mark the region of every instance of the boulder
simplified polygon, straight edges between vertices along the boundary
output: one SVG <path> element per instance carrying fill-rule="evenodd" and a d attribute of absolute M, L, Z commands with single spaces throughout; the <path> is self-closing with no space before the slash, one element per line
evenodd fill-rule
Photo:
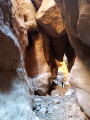
<path fill-rule="evenodd" d="M 32 79 L 33 83 L 33 88 L 35 95 L 39 95 L 42 96 L 47 94 L 48 93 L 49 93 L 50 88 L 52 84 L 52 82 L 51 73 L 41 73 L 43 74 L 38 74 L 38 76 L 37 76 Z"/>
<path fill-rule="evenodd" d="M 49 39 L 52 41 L 50 41 L 51 43 L 52 51 L 55 58 L 57 60 L 61 62 L 63 61 L 64 53 L 66 55 L 67 59 L 67 66 L 69 73 L 74 63 L 75 57 L 75 52 L 70 43 L 68 38 L 67 34 L 64 35 L 57 38 L 53 38 Z"/>
<path fill-rule="evenodd" d="M 25 24 L 28 31 L 30 31 L 37 28 L 37 25 L 35 20 L 36 10 L 31 1 L 29 0 L 19 0 L 15 1 L 16 0 L 12 1 L 13 7 L 13 14 L 21 25 L 22 25 L 20 21 L 19 22 L 20 19 L 23 20 L 23 21 Z"/>
<path fill-rule="evenodd" d="M 45 0 L 43 0 L 41 5 L 37 13 L 36 18 L 37 23 L 40 25 L 47 34 L 53 37 L 56 37 L 61 35 L 65 33 L 65 26 L 62 20 L 59 9 L 58 8 L 58 7 L 54 1 L 55 0 L 49 0 L 51 1 Z"/>
<path fill-rule="evenodd" d="M 53 90 L 50 95 L 51 96 L 56 96 L 54 97 L 59 96 L 60 96 L 60 92 L 56 89 L 57 90 Z"/>

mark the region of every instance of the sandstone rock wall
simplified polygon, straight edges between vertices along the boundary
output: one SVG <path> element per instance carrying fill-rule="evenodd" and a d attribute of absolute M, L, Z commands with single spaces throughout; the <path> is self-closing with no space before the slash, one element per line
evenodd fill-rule
<path fill-rule="evenodd" d="M 75 55 L 74 51 L 68 41 L 68 38 L 66 34 L 65 27 L 61 18 L 61 16 L 59 10 L 57 6 L 53 0 L 50 2 L 43 0 L 45 1 L 33 1 L 33 5 L 30 0 L 16 0 L 18 1 L 13 0 L 12 5 L 13 3 L 12 9 L 13 17 L 15 25 L 16 31 L 18 31 L 17 35 L 21 48 L 24 58 L 26 70 L 29 77 L 34 78 L 35 78 L 36 82 L 36 85 L 34 82 L 35 90 L 37 85 L 37 92 L 40 87 L 39 93 L 40 95 L 40 90 L 44 95 L 49 92 L 47 91 L 49 90 L 52 83 L 52 79 L 54 79 L 56 78 L 58 69 L 55 60 L 56 59 L 60 61 L 64 60 L 62 59 L 65 53 L 68 59 L 68 68 L 70 72 L 70 70 L 73 64 L 74 58 L 75 60 Z M 45 72 L 45 76 L 47 76 L 44 80 L 44 84 L 42 74 L 44 74 Z M 38 10 L 37 12 L 35 9 L 36 5 L 37 5 L 39 9 Z M 43 27 L 41 24 L 39 23 L 43 23 Z M 38 18 L 37 16 L 39 16 L 39 20 Z M 41 88 L 45 88 L 44 90 Z M 40 22 L 37 21 L 40 20 Z M 44 6 L 49 6 L 47 7 Z M 45 25 L 44 23 L 45 20 Z M 43 14 L 42 12 L 43 10 Z M 45 90 L 46 88 L 46 92 Z"/>
<path fill-rule="evenodd" d="M 90 69 L 88 69 L 87 68 L 79 58 L 76 58 L 74 65 L 71 71 L 69 76 L 69 80 L 75 90 L 78 101 L 78 102 L 84 111 L 86 113 L 87 113 L 88 116 L 90 116 L 90 102 L 89 104 L 90 98 Z M 90 68 L 90 66 L 88 67 Z"/>
<path fill-rule="evenodd" d="M 12 32 L 14 30 L 13 25 L 12 27 L 12 31 L 11 30 L 12 21 L 11 14 L 11 5 L 10 0 L 1 0 L 0 3 L 0 24 L 0 120 L 15 120 L 15 119 L 19 120 L 23 119 L 28 120 L 32 120 L 30 119 L 36 120 L 38 119 L 32 111 L 31 109 L 30 102 L 31 101 L 29 97 L 30 97 L 29 93 L 30 89 L 30 85 L 28 83 L 27 75 L 25 70 L 24 65 L 23 59 L 20 46 L 17 39 L 16 38 Z"/>
<path fill-rule="evenodd" d="M 12 2 L 13 6 L 12 8 L 13 10 L 13 17 L 16 29 L 17 29 L 18 33 L 18 35 L 17 36 L 21 47 L 25 62 L 25 64 L 28 76 L 33 78 L 36 77 L 36 78 L 40 75 L 39 79 L 42 79 L 40 80 L 41 82 L 39 86 L 39 84 L 37 85 L 37 84 L 35 85 L 39 88 L 41 86 L 44 86 L 40 88 L 42 89 L 45 85 L 46 91 L 44 90 L 43 94 L 47 93 L 50 87 L 50 85 L 52 82 L 52 80 L 51 79 L 56 77 L 57 71 L 57 67 L 55 61 L 55 57 L 54 59 L 50 51 L 50 47 L 49 38 L 45 33 L 41 32 L 42 30 L 41 31 L 38 25 L 37 27 L 37 24 L 35 20 L 36 11 L 31 1 L 27 0 L 21 1 L 17 0 Z M 44 81 L 44 83 L 43 84 L 43 79 L 42 74 L 44 74 L 45 72 L 45 76 L 47 76 Z M 31 14 L 30 12 L 31 10 Z M 26 19 L 28 20 L 25 20 Z M 36 33 L 38 34 L 35 34 Z M 56 65 L 53 65 L 54 64 Z M 38 82 L 38 79 L 37 80 Z"/>
<path fill-rule="evenodd" d="M 76 0 L 70 1 L 62 0 L 64 1 L 55 0 L 62 14 L 62 17 L 65 23 L 67 32 L 69 37 L 70 42 L 75 51 L 77 58 L 75 61 L 75 63 L 71 71 L 69 76 L 69 80 L 72 84 L 72 85 L 75 89 L 78 101 L 78 102 L 81 106 L 87 115 L 90 117 L 90 83 L 90 49 L 90 21 L 88 21 L 90 18 L 90 1 L 88 0 L 82 1 L 84 0 Z"/>
<path fill-rule="evenodd" d="M 31 37 L 32 38 L 28 41 L 30 41 L 29 45 L 26 50 L 25 53 L 25 67 L 27 71 L 28 76 L 34 79 L 32 79 L 34 87 L 34 91 L 38 93 L 39 95 L 43 95 L 47 94 L 51 84 L 52 84 L 52 82 L 50 83 L 52 75 L 51 76 L 50 68 L 47 62 L 46 61 L 44 53 L 44 42 L 47 43 L 48 43 L 49 39 L 48 38 L 44 33 L 40 31 L 38 34 L 38 32 L 31 34 L 30 38 Z M 45 48 L 48 47 L 48 51 L 46 51 L 47 53 L 45 54 L 49 55 L 49 43 L 47 47 L 46 45 Z M 47 59 L 50 59 L 50 56 L 47 56 Z"/>
<path fill-rule="evenodd" d="M 1 57 L 0 62 L 0 70 L 2 71 L 11 70 L 15 70 L 18 66 L 20 62 L 20 50 L 19 45 L 11 30 L 9 29 L 11 29 L 11 25 L 13 25 L 12 20 L 11 7 L 11 5 L 10 1 L 1 1 L 0 4 L 1 8 L 0 13 L 1 13 L 0 20 L 0 43 L 1 41 L 0 46 L 0 59 Z M 7 7 L 6 8 L 6 9 L 3 8 Z M 7 10 L 7 14 L 6 12 Z"/>
<path fill-rule="evenodd" d="M 37 13 L 36 18 L 36 19 L 38 23 L 44 30 L 49 36 L 54 37 L 60 36 L 60 35 L 65 33 L 65 26 L 62 20 L 58 7 L 54 1 L 54 0 L 49 1 L 47 0 L 43 0 L 41 5 Z"/>
<path fill-rule="evenodd" d="M 14 0 L 12 2 L 12 10 L 13 18 L 17 34 L 16 32 L 16 35 L 18 38 L 22 51 L 24 57 L 25 59 L 25 49 L 27 48 L 28 44 L 28 31 L 32 31 L 37 29 L 37 24 L 35 20 L 36 9 L 34 7 L 31 1 L 29 0 L 21 0 L 23 1 L 17 0 L 18 1 Z"/>
<path fill-rule="evenodd" d="M 90 26 L 89 22 L 86 18 L 90 18 L 88 10 L 90 6 L 90 2 L 85 2 L 85 9 L 83 9 L 83 2 L 78 3 L 80 9 L 75 12 L 67 10 L 74 8 L 74 7 L 69 7 L 70 4 L 66 4 L 66 8 L 67 12 L 64 11 L 63 5 L 65 5 L 61 0 L 62 6 L 59 10 L 56 4 L 53 0 L 52 1 L 44 0 L 38 3 L 38 0 L 36 2 L 33 0 L 35 4 L 28 0 L 12 0 L 12 11 L 11 13 L 11 4 L 10 0 L 1 0 L 0 3 L 0 101 L 1 99 L 0 106 L 0 113 L 1 111 L 0 118 L 2 120 L 19 120 L 23 119 L 27 120 L 31 119 L 36 120 L 38 119 L 32 111 L 30 106 L 31 102 L 29 92 L 32 93 L 31 85 L 33 87 L 35 94 L 44 95 L 48 93 L 50 88 L 52 84 L 52 79 L 56 78 L 57 72 L 57 67 L 55 59 L 62 61 L 64 53 L 66 54 L 68 61 L 68 69 L 70 70 L 74 62 L 75 56 L 75 51 L 77 56 L 75 63 L 71 71 L 69 76 L 69 80 L 74 88 L 77 96 L 78 102 L 87 115 L 90 117 L 90 102 L 89 104 L 90 98 L 90 64 L 89 66 L 90 59 L 89 26 Z M 77 34 L 76 24 L 78 20 L 78 30 L 79 34 Z M 88 28 L 83 35 L 83 32 L 86 25 Z M 36 4 L 38 11 L 38 13 L 34 6 Z M 69 43 L 67 35 L 66 30 L 69 37 L 70 43 Z M 73 12 L 72 18 L 74 19 L 70 19 L 70 16 Z M 74 0 L 75 5 L 77 5 L 77 1 Z M 14 24 L 12 20 L 12 12 L 13 16 Z M 80 12 L 77 17 L 77 11 Z M 77 19 L 80 14 L 80 20 Z M 64 25 L 63 20 L 66 21 Z M 60 8 L 59 1 L 57 0 Z M 82 10 L 84 14 L 84 18 L 82 12 Z M 67 26 L 65 31 L 65 25 Z M 73 49 L 70 44 L 71 43 L 73 47 Z M 82 28 L 83 24 L 85 27 Z M 25 61 L 25 66 L 23 65 Z M 27 73 L 28 75 L 30 77 L 27 77 Z M 14 34 L 16 35 L 15 38 Z M 75 20 L 74 18 L 75 15 Z M 26 71 L 25 69 L 26 66 Z"/>

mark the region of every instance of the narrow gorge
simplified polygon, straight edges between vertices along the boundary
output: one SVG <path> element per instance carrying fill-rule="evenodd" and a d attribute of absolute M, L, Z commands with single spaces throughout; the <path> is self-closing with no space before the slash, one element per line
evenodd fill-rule
<path fill-rule="evenodd" d="M 90 1 L 88 0 L 34 0 L 0 0 L 0 120 L 90 120 Z"/>

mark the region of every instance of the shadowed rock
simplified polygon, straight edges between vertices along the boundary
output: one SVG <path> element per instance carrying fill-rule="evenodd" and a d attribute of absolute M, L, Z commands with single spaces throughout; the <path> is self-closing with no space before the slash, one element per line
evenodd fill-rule
<path fill-rule="evenodd" d="M 42 2 L 42 0 L 31 0 L 37 11 L 40 7 Z"/>
<path fill-rule="evenodd" d="M 62 16 L 64 23 L 65 21 L 66 28 L 69 38 L 71 44 L 75 51 L 77 58 L 73 67 L 70 74 L 69 80 L 72 84 L 72 85 L 75 89 L 78 101 L 78 102 L 81 106 L 87 115 L 90 117 L 90 83 L 90 1 L 88 0 L 82 1 L 84 0 L 72 0 L 74 1 L 66 0 L 55 0 L 58 6 Z"/>

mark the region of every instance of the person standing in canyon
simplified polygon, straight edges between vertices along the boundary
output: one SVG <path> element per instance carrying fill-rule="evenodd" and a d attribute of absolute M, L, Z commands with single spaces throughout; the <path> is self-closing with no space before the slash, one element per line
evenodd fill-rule
<path fill-rule="evenodd" d="M 64 82 L 64 78 L 61 78 L 60 83 L 62 84 L 62 88 L 64 88 L 65 87 Z"/>

